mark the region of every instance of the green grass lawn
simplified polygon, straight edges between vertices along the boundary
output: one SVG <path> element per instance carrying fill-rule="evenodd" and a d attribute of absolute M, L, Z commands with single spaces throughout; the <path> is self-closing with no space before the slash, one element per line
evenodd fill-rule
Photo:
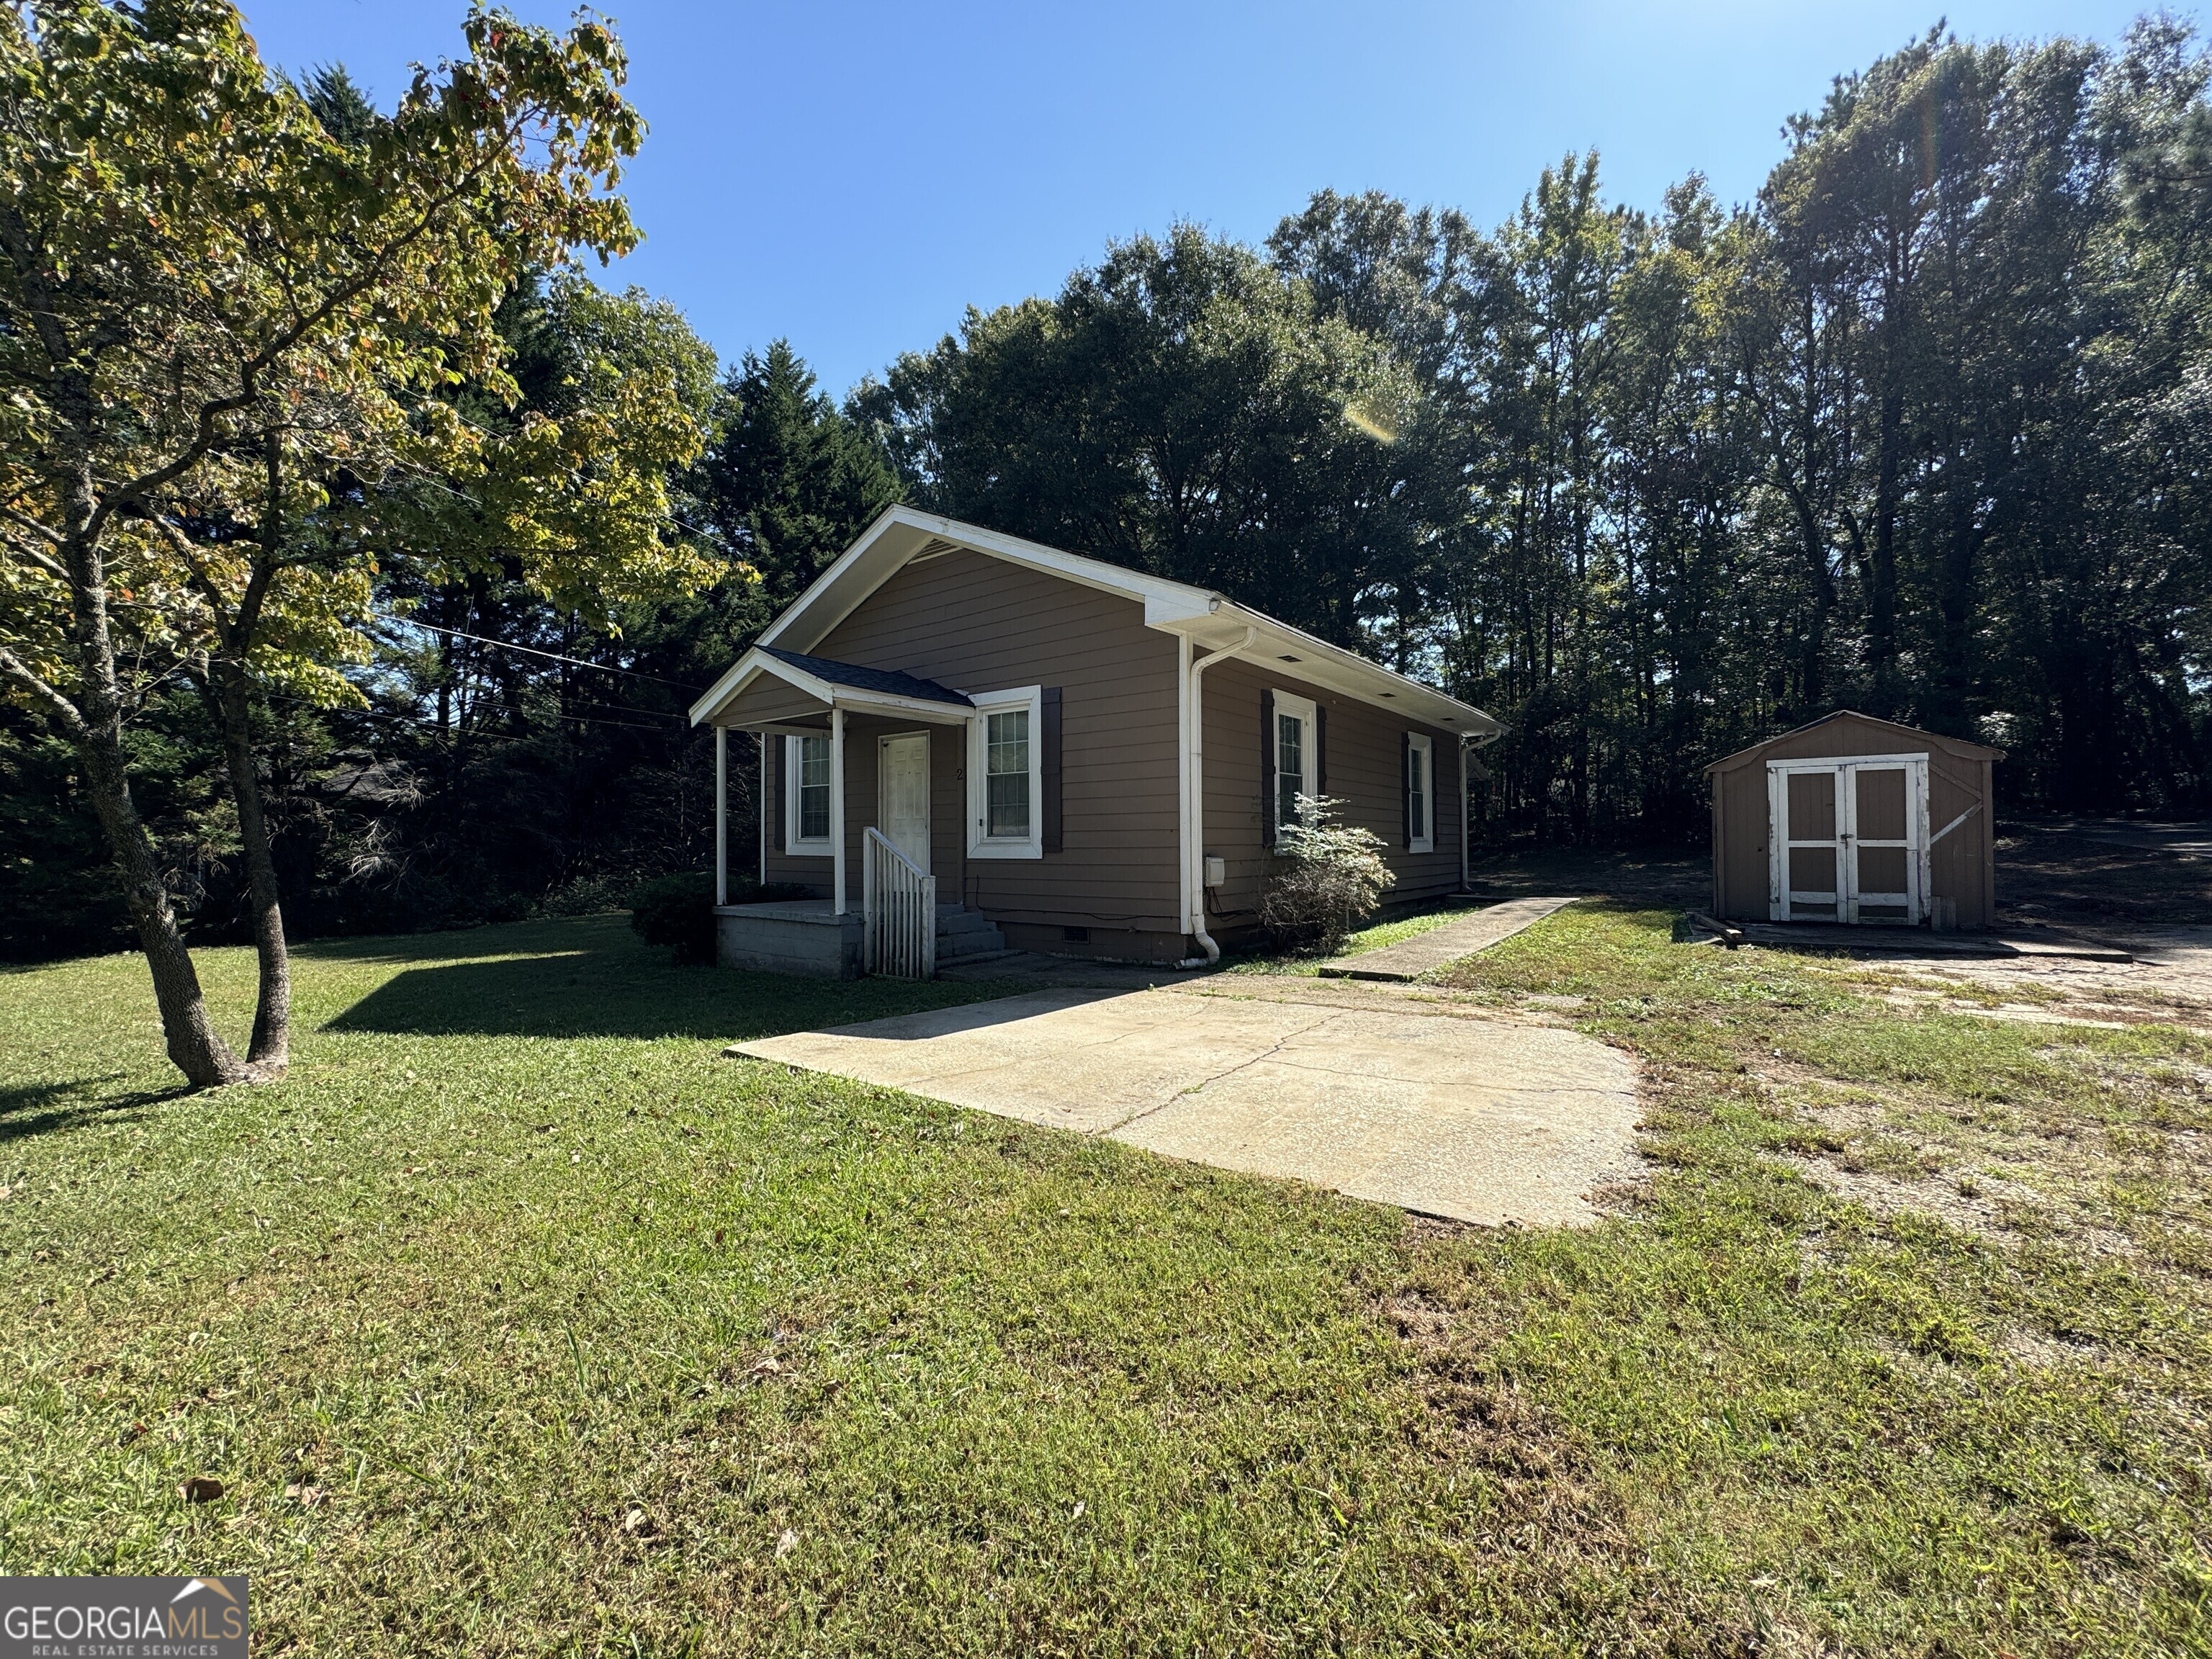
<path fill-rule="evenodd" d="M 1454 902 L 1391 920 L 1377 922 L 1348 934 L 1340 951 L 1331 954 L 1271 954 L 1263 950 L 1232 953 L 1224 971 L 1242 975 L 1317 977 L 1323 962 L 1342 957 L 1364 954 L 1416 938 L 1489 907 L 1495 900 Z"/>
<path fill-rule="evenodd" d="M 307 948 L 299 957 L 297 1061 L 282 1085 L 189 1097 L 171 1088 L 141 963 L 108 958 L 0 975 L 0 1569 L 13 1572 L 250 1572 L 260 1655 L 1437 1652 L 2047 1655 L 2212 1652 L 2212 1044 L 2178 1026 L 2029 1025 L 1895 1006 L 1893 981 L 1852 964 L 1674 945 L 1669 916 L 1580 906 L 1449 972 L 1457 994 L 1574 1024 L 1645 1057 L 1652 1173 L 1595 1230 L 1480 1232 L 717 1054 L 730 1038 L 975 998 L 990 987 L 817 985 L 664 965 L 609 917 Z M 250 1011 L 251 953 L 204 953 L 211 994 L 234 1027 Z M 176 1487 L 195 1475 L 224 1482 L 220 1500 L 187 1506 Z"/>

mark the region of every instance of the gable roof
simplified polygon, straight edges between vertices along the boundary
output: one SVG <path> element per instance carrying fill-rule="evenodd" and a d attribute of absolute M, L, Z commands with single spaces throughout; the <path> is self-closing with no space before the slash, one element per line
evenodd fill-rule
<path fill-rule="evenodd" d="M 1279 672 L 1430 725 L 1486 741 L 1502 730 L 1486 712 L 1214 592 L 1066 551 L 905 506 L 887 509 L 762 633 L 756 651 L 797 655 L 811 651 L 897 570 L 921 555 L 963 549 L 1140 603 L 1147 626 L 1186 636 L 1201 651 L 1227 650 L 1262 667 L 1291 665 Z M 690 710 L 694 725 L 708 719 L 735 695 L 754 653 L 750 652 Z"/>
<path fill-rule="evenodd" d="M 1917 745 L 1968 760 L 2002 760 L 2005 751 L 1849 709 L 1838 709 L 1814 721 L 1773 736 L 1709 763 L 1702 770 L 1705 775 L 1756 761 L 1773 746 L 1838 722 L 1853 721 L 1896 733 L 1905 741 L 1900 752 Z"/>

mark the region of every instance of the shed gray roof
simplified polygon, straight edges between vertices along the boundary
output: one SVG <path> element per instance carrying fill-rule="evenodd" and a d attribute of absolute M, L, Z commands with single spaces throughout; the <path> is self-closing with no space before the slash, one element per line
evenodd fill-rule
<path fill-rule="evenodd" d="M 972 700 L 961 692 L 902 672 L 878 669 L 764 646 L 757 647 L 764 653 L 823 681 L 881 694 L 972 708 Z"/>

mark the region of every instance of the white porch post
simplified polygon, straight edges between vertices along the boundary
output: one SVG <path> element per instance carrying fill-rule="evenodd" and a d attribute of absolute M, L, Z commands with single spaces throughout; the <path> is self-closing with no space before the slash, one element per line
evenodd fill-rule
<path fill-rule="evenodd" d="M 717 724 L 714 729 L 714 811 L 715 902 L 718 907 L 728 904 L 727 864 L 727 729 Z"/>
<path fill-rule="evenodd" d="M 769 877 L 768 860 L 772 831 L 769 817 L 772 799 L 769 788 L 769 734 L 764 731 L 757 734 L 759 751 L 759 788 L 757 797 L 759 821 L 758 848 L 759 882 L 763 888 L 767 884 Z"/>
<path fill-rule="evenodd" d="M 833 853 L 833 915 L 842 916 L 847 911 L 845 802 L 845 759 L 844 710 L 833 703 L 831 713 L 832 755 L 830 808 L 830 832 Z"/>

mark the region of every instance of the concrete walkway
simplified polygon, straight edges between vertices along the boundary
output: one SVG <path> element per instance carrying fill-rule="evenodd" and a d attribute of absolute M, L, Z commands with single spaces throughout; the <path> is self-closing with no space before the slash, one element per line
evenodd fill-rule
<path fill-rule="evenodd" d="M 988 1003 L 737 1044 L 726 1053 L 855 1079 L 1030 1122 L 1097 1135 L 1215 1167 L 1311 1182 L 1351 1195 L 1475 1224 L 1579 1224 L 1595 1219 L 1592 1189 L 1632 1170 L 1637 1107 L 1633 1065 L 1625 1054 L 1569 1030 L 1429 1012 L 1395 995 L 1311 986 L 1310 1001 L 1278 982 L 1265 999 L 1238 996 L 1212 986 L 1133 992 L 1041 991 Z"/>
<path fill-rule="evenodd" d="M 1573 896 L 1520 898 L 1504 901 L 1390 946 L 1323 963 L 1317 971 L 1323 976 L 1401 982 L 1416 979 L 1437 968 L 1497 944 L 1576 901 Z"/>

